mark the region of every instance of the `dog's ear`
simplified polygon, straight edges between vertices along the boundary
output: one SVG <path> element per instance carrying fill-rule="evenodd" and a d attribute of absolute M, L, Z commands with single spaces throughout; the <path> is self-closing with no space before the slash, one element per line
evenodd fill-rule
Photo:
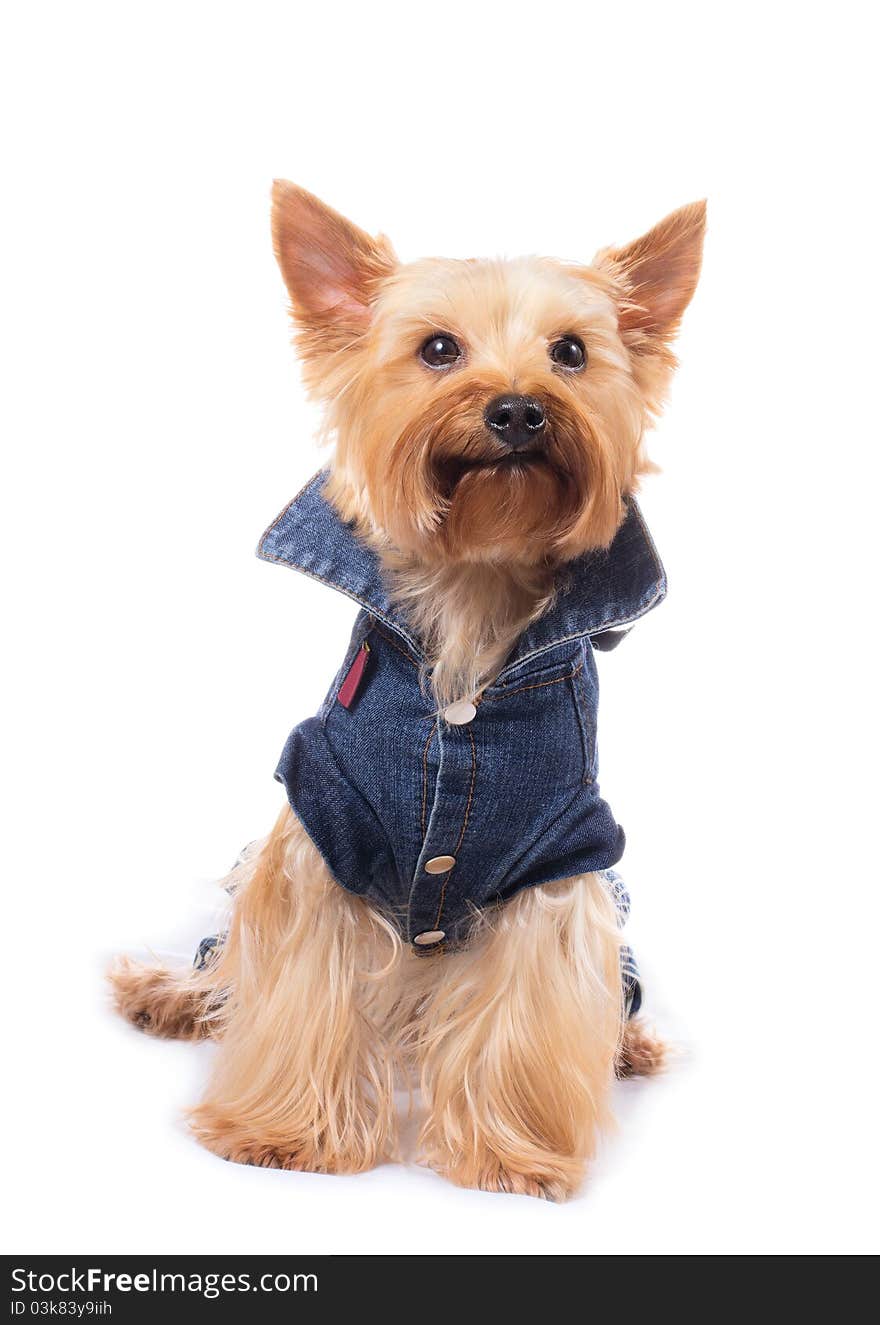
<path fill-rule="evenodd" d="M 272 231 L 274 251 L 290 295 L 292 316 L 301 330 L 321 336 L 329 348 L 346 343 L 366 329 L 380 282 L 394 271 L 397 259 L 385 237 L 374 239 L 311 194 L 286 180 L 275 180 L 272 192 Z"/>
<path fill-rule="evenodd" d="M 622 290 L 619 306 L 619 325 L 622 336 L 634 352 L 656 350 L 666 346 L 674 336 L 684 312 L 695 290 L 700 271 L 706 215 L 705 200 L 687 205 L 672 213 L 640 238 L 622 248 L 604 250 L 597 255 L 594 265 L 611 274 Z"/>

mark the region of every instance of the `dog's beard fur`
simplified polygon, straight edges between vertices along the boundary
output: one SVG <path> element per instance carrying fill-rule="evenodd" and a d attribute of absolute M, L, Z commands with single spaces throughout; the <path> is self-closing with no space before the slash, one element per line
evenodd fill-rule
<path fill-rule="evenodd" d="M 669 345 L 698 277 L 704 213 L 701 205 L 684 208 L 627 249 L 604 251 L 590 268 L 539 259 L 464 262 L 435 260 L 399 265 L 386 239 L 374 240 L 295 186 L 276 185 L 274 221 L 276 252 L 287 282 L 307 384 L 325 408 L 325 439 L 334 446 L 327 496 L 380 557 L 391 591 L 424 641 L 437 703 L 475 695 L 490 681 L 524 627 L 549 606 L 559 565 L 611 542 L 641 475 L 652 467 L 644 452 L 644 433 L 661 405 L 675 361 Z M 547 420 L 542 448 L 513 457 L 483 420 L 487 403 L 506 392 L 527 395 L 541 403 Z M 439 372 L 418 357 L 423 342 L 440 331 L 452 335 L 463 349 L 461 361 Z M 587 364 L 582 372 L 559 371 L 548 352 L 556 337 L 578 335 L 587 349 Z"/>
<path fill-rule="evenodd" d="M 418 418 L 405 418 L 396 437 L 388 421 L 395 416 L 382 410 L 375 437 L 370 436 L 367 410 L 338 434 L 341 453 L 358 455 L 367 515 L 357 510 L 344 461 L 332 473 L 328 492 L 342 512 L 357 519 L 362 537 L 379 553 L 391 592 L 425 645 L 437 704 L 477 695 L 498 671 L 516 638 L 552 602 L 555 574 L 561 563 L 591 548 L 607 545 L 618 527 L 623 511 L 619 469 L 624 457 L 630 460 L 626 483 L 630 491 L 644 463 L 636 443 L 616 457 L 613 437 L 566 385 L 534 385 L 527 393 L 542 404 L 548 421 L 546 442 L 537 455 L 509 457 L 482 422 L 486 405 L 499 391 L 499 381 L 479 382 L 470 373 L 463 382 L 450 381 L 446 390 L 435 391 Z M 625 392 L 615 422 L 637 440 L 639 417 L 633 394 Z"/>

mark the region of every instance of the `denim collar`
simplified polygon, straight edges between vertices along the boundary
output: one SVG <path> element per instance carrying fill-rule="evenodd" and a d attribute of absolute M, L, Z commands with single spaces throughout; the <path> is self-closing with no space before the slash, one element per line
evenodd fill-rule
<path fill-rule="evenodd" d="M 556 596 L 550 609 L 523 632 L 505 666 L 505 671 L 563 642 L 589 636 L 601 647 L 612 647 L 619 637 L 614 633 L 648 612 L 666 596 L 666 575 L 635 499 L 628 498 L 625 518 L 608 548 L 583 555 L 567 565 L 560 573 Z M 256 550 L 260 558 L 296 569 L 343 592 L 401 637 L 420 659 L 424 651 L 403 616 L 389 601 L 377 557 L 357 539 L 351 526 L 344 524 L 323 494 L 326 470 L 314 476 L 265 531 Z"/>

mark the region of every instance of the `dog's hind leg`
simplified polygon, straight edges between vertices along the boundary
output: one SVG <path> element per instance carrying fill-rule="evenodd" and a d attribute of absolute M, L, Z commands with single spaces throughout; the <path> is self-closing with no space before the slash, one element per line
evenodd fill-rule
<path fill-rule="evenodd" d="M 622 1079 L 638 1076 L 656 1075 L 665 1069 L 668 1051 L 666 1045 L 640 1018 L 636 1017 L 626 1023 L 615 1067 L 616 1075 Z"/>
<path fill-rule="evenodd" d="M 126 956 L 117 957 L 108 970 L 114 1004 L 118 1012 L 133 1025 L 147 1033 L 158 1037 L 197 1040 L 210 1036 L 216 1032 L 216 1012 L 226 995 L 226 989 L 234 979 L 235 960 L 224 957 L 223 944 L 217 941 L 211 949 L 209 940 L 203 940 L 195 967 L 173 967 L 160 962 L 141 962 Z M 250 843 L 222 883 L 229 893 L 242 891 L 254 873 L 263 843 Z"/>
<path fill-rule="evenodd" d="M 606 888 L 595 874 L 524 890 L 502 908 L 479 921 L 472 942 L 463 952 L 436 959 L 437 987 L 423 1010 L 419 1039 L 422 1086 L 429 1114 L 421 1137 L 427 1163 L 461 1185 L 563 1200 L 577 1187 L 602 1127 L 609 1120 L 609 1101 L 623 1013 L 620 980 L 620 940 L 614 907 Z"/>
<path fill-rule="evenodd" d="M 376 1010 L 397 970 L 402 945 L 393 927 L 363 901 L 337 885 L 298 820 L 286 808 L 257 860 L 252 876 L 236 896 L 228 936 L 213 969 L 225 986 L 225 999 L 212 1016 L 220 1039 L 214 1070 L 204 1101 L 192 1112 L 192 1127 L 202 1143 L 226 1159 L 266 1166 L 327 1172 L 354 1172 L 369 1168 L 389 1152 L 394 1132 L 392 1061 Z"/>

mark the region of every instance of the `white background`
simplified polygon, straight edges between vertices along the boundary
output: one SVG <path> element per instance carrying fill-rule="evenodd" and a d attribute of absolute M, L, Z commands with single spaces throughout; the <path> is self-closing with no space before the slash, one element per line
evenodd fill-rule
<path fill-rule="evenodd" d="M 876 1248 L 876 657 L 877 315 L 873 65 L 866 4 L 456 4 L 11 4 L 3 32 L 3 294 L 4 840 L 4 1250 L 23 1252 L 851 1252 Z M 643 503 L 671 577 L 670 600 L 602 663 L 602 785 L 630 838 L 624 869 L 636 903 L 633 930 L 656 1019 L 682 1048 L 666 1080 L 619 1088 L 620 1122 L 579 1197 L 565 1206 L 457 1190 L 414 1165 L 338 1179 L 224 1165 L 191 1141 L 180 1118 L 204 1081 L 211 1048 L 148 1041 L 108 1013 L 101 969 L 114 951 L 149 947 L 187 959 L 212 924 L 217 892 L 207 883 L 274 820 L 280 792 L 270 776 L 288 728 L 315 709 L 346 645 L 353 607 L 327 590 L 252 557 L 259 532 L 320 462 L 288 339 L 284 297 L 268 239 L 268 188 L 275 174 L 298 180 L 369 229 L 388 231 L 402 257 L 537 252 L 580 258 L 639 233 L 675 206 L 708 194 L 711 214 L 704 275 L 680 340 L 682 368 L 652 451 L 665 472 L 647 483 Z"/>

